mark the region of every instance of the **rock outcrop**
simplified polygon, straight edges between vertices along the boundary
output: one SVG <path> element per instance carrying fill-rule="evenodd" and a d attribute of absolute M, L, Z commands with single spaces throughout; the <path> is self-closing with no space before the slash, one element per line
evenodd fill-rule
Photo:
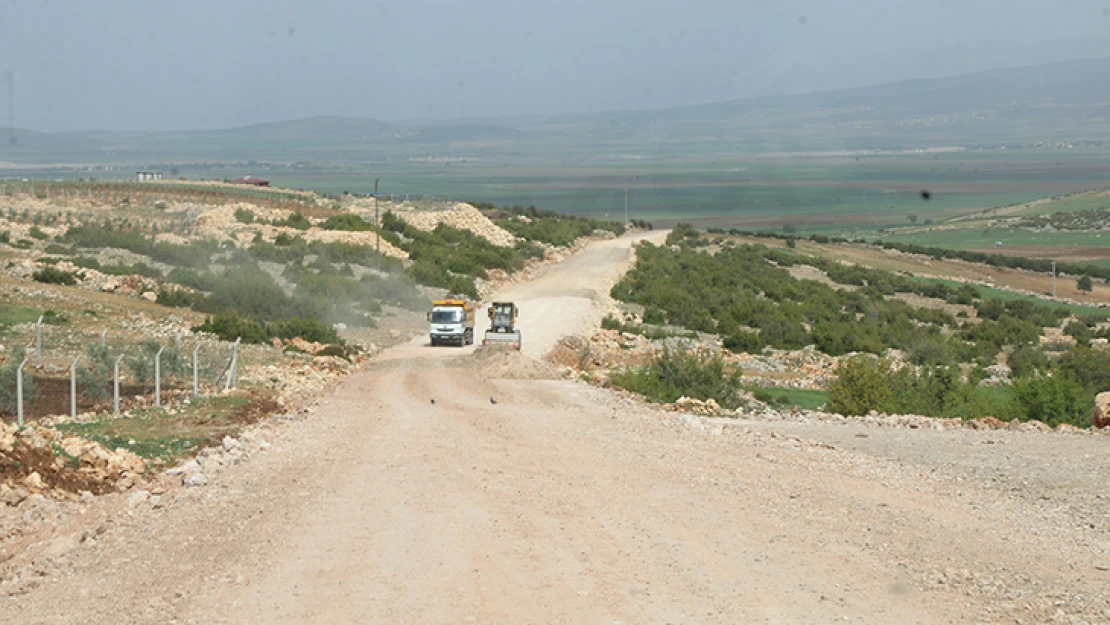
<path fill-rule="evenodd" d="M 1095 399 L 1095 406 L 1092 415 L 1092 427 L 1099 428 L 1110 427 L 1110 392 L 1104 392 L 1098 394 Z"/>

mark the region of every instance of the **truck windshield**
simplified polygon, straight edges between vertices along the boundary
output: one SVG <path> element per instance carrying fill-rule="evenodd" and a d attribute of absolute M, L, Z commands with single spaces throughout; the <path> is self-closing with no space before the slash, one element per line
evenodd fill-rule
<path fill-rule="evenodd" d="M 431 323 L 457 323 L 461 321 L 461 310 L 433 310 L 431 317 Z"/>

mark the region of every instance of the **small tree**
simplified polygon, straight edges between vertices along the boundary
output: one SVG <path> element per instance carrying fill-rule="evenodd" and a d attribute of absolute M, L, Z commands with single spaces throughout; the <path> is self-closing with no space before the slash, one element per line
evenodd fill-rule
<path fill-rule="evenodd" d="M 1085 275 L 1079 278 L 1077 282 L 1077 289 L 1084 292 L 1091 292 L 1093 289 L 1093 283 L 1090 277 Z"/>
<path fill-rule="evenodd" d="M 871 410 L 880 410 L 891 397 L 892 391 L 890 380 L 892 373 L 889 362 L 866 356 L 857 356 L 840 362 L 836 370 L 837 378 L 829 385 L 829 406 L 833 411 L 846 416 L 855 416 L 867 414 Z"/>
<path fill-rule="evenodd" d="M 917 215 L 912 214 L 906 217 L 910 223 L 915 223 L 919 220 Z"/>
<path fill-rule="evenodd" d="M 95 342 L 86 346 L 85 353 L 82 364 L 77 373 L 77 382 L 81 395 L 95 403 L 106 401 L 111 395 L 111 382 L 114 371 L 114 364 L 115 360 L 108 347 Z"/>
<path fill-rule="evenodd" d="M 126 362 L 135 381 L 140 384 L 145 384 L 154 381 L 155 365 L 155 356 L 161 347 L 160 341 L 153 339 L 148 339 L 141 344 L 138 353 L 127 358 Z M 181 377 L 184 370 L 183 363 L 180 352 L 177 348 L 171 346 L 164 350 L 160 359 L 162 376 L 164 380 Z"/>

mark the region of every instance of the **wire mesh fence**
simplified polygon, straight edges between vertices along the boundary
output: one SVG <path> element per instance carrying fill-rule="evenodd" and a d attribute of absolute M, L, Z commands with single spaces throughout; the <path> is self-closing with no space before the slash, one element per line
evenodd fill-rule
<path fill-rule="evenodd" d="M 206 337 L 182 333 L 167 337 L 150 336 L 141 340 L 113 338 L 109 328 L 92 337 L 61 331 L 43 324 L 41 317 L 30 332 L 22 333 L 0 361 L 0 416 L 22 425 L 25 419 L 108 411 L 118 414 L 132 406 L 157 406 L 187 398 L 216 394 L 236 387 L 240 368 L 240 345 Z"/>

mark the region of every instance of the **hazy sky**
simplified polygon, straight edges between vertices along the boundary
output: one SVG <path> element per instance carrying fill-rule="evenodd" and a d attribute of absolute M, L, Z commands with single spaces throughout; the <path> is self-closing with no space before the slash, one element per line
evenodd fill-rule
<path fill-rule="evenodd" d="M 521 0 L 315 0 L 175 0 L 0 0 L 0 124 L 43 130 L 88 129 L 180 129 L 213 128 L 318 115 L 350 115 L 388 120 L 465 118 L 521 113 L 549 113 L 655 108 L 769 94 L 803 92 L 1091 56 L 1110 56 L 1110 0 L 921 0 L 693 0 L 670 2 L 646 0 L 566 0 L 538 3 Z M 15 111 L 9 111 L 5 75 L 15 75 Z"/>

